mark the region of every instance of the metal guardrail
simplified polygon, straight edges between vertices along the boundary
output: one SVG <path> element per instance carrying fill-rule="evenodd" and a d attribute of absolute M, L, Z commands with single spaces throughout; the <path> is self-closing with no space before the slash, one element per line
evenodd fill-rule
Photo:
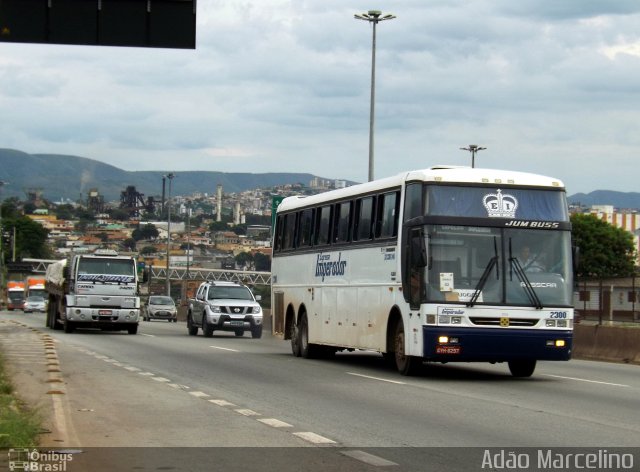
<path fill-rule="evenodd" d="M 271 272 L 245 271 L 222 269 L 213 269 L 191 268 L 187 269 L 182 267 L 169 267 L 169 276 L 170 280 L 192 280 L 215 281 L 231 281 L 254 285 L 271 285 Z M 57 260 L 37 259 L 30 259 L 24 258 L 22 262 L 30 265 L 32 272 L 45 274 L 47 265 L 58 261 Z M 166 280 L 167 274 L 167 267 L 151 266 L 149 268 L 151 278 L 163 279 Z"/>
<path fill-rule="evenodd" d="M 244 284 L 257 285 L 271 285 L 271 272 L 246 271 L 219 269 L 190 268 L 187 272 L 187 268 L 177 267 L 169 267 L 169 280 L 190 280 L 213 281 L 225 281 L 240 282 Z M 160 279 L 166 280 L 167 274 L 167 267 L 150 266 L 150 277 Z"/>

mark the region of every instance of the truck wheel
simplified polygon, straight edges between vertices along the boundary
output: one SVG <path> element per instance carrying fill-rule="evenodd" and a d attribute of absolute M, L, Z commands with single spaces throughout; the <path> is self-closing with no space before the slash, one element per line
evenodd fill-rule
<path fill-rule="evenodd" d="M 64 323 L 64 332 L 67 333 L 72 333 L 75 329 L 75 325 L 74 327 L 73 323 L 68 320 L 65 320 Z"/>
<path fill-rule="evenodd" d="M 136 326 L 131 326 L 127 328 L 128 334 L 132 335 L 136 335 L 138 331 L 138 325 L 134 325 Z"/>
<path fill-rule="evenodd" d="M 257 339 L 261 338 L 262 336 L 262 332 L 263 330 L 262 325 L 260 325 L 253 327 L 251 330 L 252 338 Z"/>
<path fill-rule="evenodd" d="M 202 320 L 202 325 L 203 335 L 208 338 L 212 337 L 214 331 L 213 326 L 212 326 L 207 322 L 206 318 L 206 314 L 204 314 Z"/>

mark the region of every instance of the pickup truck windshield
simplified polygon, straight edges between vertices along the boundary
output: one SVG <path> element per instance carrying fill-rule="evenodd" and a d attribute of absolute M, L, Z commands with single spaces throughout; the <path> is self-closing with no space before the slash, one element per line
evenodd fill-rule
<path fill-rule="evenodd" d="M 208 300 L 219 299 L 233 299 L 246 300 L 253 301 L 253 297 L 251 293 L 247 288 L 243 287 L 229 286 L 231 287 L 210 287 L 208 294 Z"/>

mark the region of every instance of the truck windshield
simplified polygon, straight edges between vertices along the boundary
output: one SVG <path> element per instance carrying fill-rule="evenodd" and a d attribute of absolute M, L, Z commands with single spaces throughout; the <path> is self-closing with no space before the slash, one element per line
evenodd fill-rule
<path fill-rule="evenodd" d="M 78 268 L 78 274 L 89 274 L 122 275 L 133 276 L 135 273 L 135 267 L 132 259 L 118 259 L 84 258 L 79 261 Z"/>

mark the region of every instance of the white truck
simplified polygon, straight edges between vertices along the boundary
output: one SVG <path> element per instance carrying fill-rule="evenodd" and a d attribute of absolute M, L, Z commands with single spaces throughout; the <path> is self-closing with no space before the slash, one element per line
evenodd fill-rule
<path fill-rule="evenodd" d="M 140 312 L 139 283 L 136 260 L 133 256 L 120 256 L 114 251 L 100 250 L 93 254 L 74 255 L 70 260 L 65 259 L 51 264 L 47 267 L 45 278 L 45 287 L 48 293 L 48 302 L 46 325 L 52 329 L 63 329 L 67 333 L 71 333 L 77 328 L 97 328 L 105 330 L 127 330 L 129 334 L 137 334 Z"/>

